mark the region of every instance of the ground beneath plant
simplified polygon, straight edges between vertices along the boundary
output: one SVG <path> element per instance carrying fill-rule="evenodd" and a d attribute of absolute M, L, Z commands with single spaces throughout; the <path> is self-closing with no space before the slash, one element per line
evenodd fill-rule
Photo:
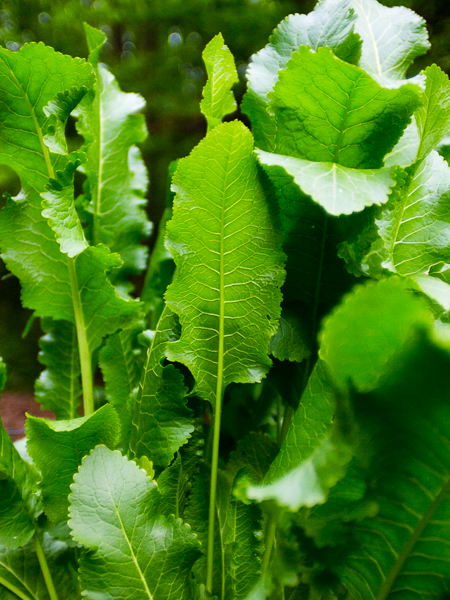
<path fill-rule="evenodd" d="M 40 406 L 34 399 L 33 394 L 21 393 L 3 392 L 0 403 L 0 413 L 4 427 L 9 434 L 13 441 L 20 439 L 25 436 L 24 428 L 26 417 L 26 413 L 33 416 L 55 419 L 55 415 L 50 410 L 41 410 Z"/>

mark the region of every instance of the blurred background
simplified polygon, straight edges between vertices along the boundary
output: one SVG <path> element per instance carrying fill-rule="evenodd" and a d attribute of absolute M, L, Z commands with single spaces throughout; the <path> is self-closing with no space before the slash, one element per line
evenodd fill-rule
<path fill-rule="evenodd" d="M 150 176 L 148 213 L 155 226 L 150 245 L 154 241 L 158 223 L 164 208 L 167 185 L 167 167 L 172 160 L 186 155 L 206 133 L 206 122 L 198 110 L 206 75 L 201 55 L 208 41 L 220 31 L 235 58 L 240 80 L 235 92 L 239 103 L 245 90 L 245 73 L 251 55 L 266 45 L 271 32 L 284 17 L 291 13 L 307 13 L 315 6 L 315 0 L 8 0 L 0 2 L 0 44 L 15 52 L 25 43 L 41 41 L 61 52 L 74 56 L 87 57 L 87 49 L 82 26 L 83 20 L 107 33 L 108 41 L 101 57 L 114 74 L 123 90 L 140 93 L 147 101 L 145 114 L 150 135 L 141 148 Z M 23 333 L 32 313 L 20 307 L 20 290 L 17 280 L 0 263 L 0 353 L 8 367 L 7 391 L 11 392 L 32 393 L 34 381 L 43 367 L 37 362 L 38 339 L 41 334 L 38 320 L 34 321 L 24 337 Z M 429 53 L 415 62 L 411 75 L 436 62 L 445 72 L 450 73 L 450 0 L 385 0 L 382 4 L 408 6 L 426 19 L 432 47 Z M 0 165 L 0 192 L 3 206 L 5 192 L 15 195 L 20 189 L 20 182 L 12 170 Z M 67 132 L 71 150 L 82 142 L 77 137 L 73 121 L 68 123 Z M 243 118 L 239 111 L 230 118 Z"/>

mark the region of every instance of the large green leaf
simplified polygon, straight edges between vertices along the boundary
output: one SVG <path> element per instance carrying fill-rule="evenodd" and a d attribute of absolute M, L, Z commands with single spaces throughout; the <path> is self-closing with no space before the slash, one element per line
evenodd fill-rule
<path fill-rule="evenodd" d="M 424 20 L 414 12 L 404 7 L 386 7 L 375 0 L 352 0 L 352 5 L 358 18 L 355 25 L 355 32 L 359 34 L 363 42 L 361 59 L 359 64 L 364 69 L 382 85 L 386 87 L 395 87 L 403 84 L 406 71 L 415 58 L 425 53 L 430 46 Z"/>
<path fill-rule="evenodd" d="M 35 417 L 29 416 L 26 425 L 26 430 L 28 439 L 27 448 L 34 462 L 42 474 L 40 486 L 42 491 L 42 501 L 45 512 L 55 524 L 66 520 L 69 503 L 68 498 L 70 491 L 70 486 L 83 458 L 98 444 L 105 444 L 113 449 L 119 439 L 120 429 L 120 424 L 117 414 L 110 405 L 106 405 L 92 415 L 66 421 L 51 421 Z"/>
<path fill-rule="evenodd" d="M 199 544 L 189 527 L 173 517 L 160 516 L 155 512 L 152 499 L 158 496 L 156 486 L 134 462 L 129 461 L 118 452 L 112 452 L 100 445 L 83 462 L 72 488 L 69 524 L 75 540 L 89 549 L 80 559 L 80 579 L 84 597 L 92 600 L 101 596 L 106 599 L 125 597 L 131 600 L 188 600 L 191 569 L 199 554 Z"/>
<path fill-rule="evenodd" d="M 430 322 L 430 315 L 424 302 L 407 290 L 407 282 L 395 277 L 377 282 L 372 281 L 356 287 L 343 301 L 323 323 L 320 339 L 321 343 L 319 355 L 326 363 L 330 371 L 334 382 L 344 390 L 350 385 L 359 391 L 368 392 L 376 387 L 378 383 L 389 371 L 410 342 L 414 339 L 414 334 L 417 327 L 427 327 Z"/>
<path fill-rule="evenodd" d="M 239 81 L 233 56 L 224 42 L 222 35 L 219 32 L 206 46 L 202 54 L 205 64 L 208 76 L 208 80 L 203 89 L 203 99 L 200 105 L 200 109 L 207 119 L 208 126 L 208 130 L 212 129 L 221 122 L 224 116 L 235 111 L 237 107 L 236 101 L 231 90 L 232 86 Z"/>
<path fill-rule="evenodd" d="M 179 370 L 173 365 L 162 366 L 166 354 L 168 343 L 178 339 L 176 318 L 174 314 L 166 307 L 163 311 L 155 332 L 150 332 L 150 340 L 145 364 L 142 373 L 133 414 L 130 443 L 130 454 L 139 458 L 145 455 L 158 467 L 165 467 L 169 465 L 174 455 L 182 445 L 186 443 L 194 429 L 193 417 L 192 412 L 186 405 L 187 401 L 183 377 Z"/>
<path fill-rule="evenodd" d="M 395 90 L 384 89 L 360 68 L 337 59 L 329 48 L 319 48 L 315 53 L 305 46 L 294 54 L 287 68 L 282 71 L 271 95 L 271 105 L 276 121 L 277 128 L 275 149 L 277 153 L 317 162 L 332 162 L 348 168 L 375 169 L 383 167 L 383 158 L 396 144 L 405 128 L 410 122 L 412 114 L 420 103 L 418 88 L 408 85 Z"/>
<path fill-rule="evenodd" d="M 74 101 L 81 96 L 71 89 L 91 86 L 93 80 L 92 69 L 86 62 L 61 55 L 42 45 L 29 44 L 16 53 L 1 50 L 0 72 L 4 81 L 4 92 L 9 99 L 0 112 L 0 118 L 8 131 L 0 145 L 1 159 L 15 169 L 21 178 L 23 191 L 17 198 L 10 200 L 0 216 L 0 229 L 4 259 L 8 267 L 22 282 L 22 303 L 35 311 L 37 315 L 70 321 L 76 323 L 79 344 L 83 343 L 92 352 L 101 342 L 104 336 L 127 324 L 139 310 L 137 304 L 118 298 L 106 275 L 108 271 L 120 266 L 119 258 L 106 252 L 104 248 L 87 248 L 73 204 L 72 175 L 72 155 L 52 154 L 43 141 L 48 120 L 43 108 L 49 103 L 55 102 L 47 111 L 53 117 L 68 87 L 74 92 L 68 95 Z M 42 214 L 42 194 L 48 182 L 49 186 L 45 195 L 46 210 L 52 230 Z M 11 145 L 10 135 L 14 135 L 14 151 Z M 61 112 L 67 117 L 67 108 Z"/>
<path fill-rule="evenodd" d="M 243 110 L 251 119 L 256 145 L 265 150 L 274 150 L 275 125 L 271 115 L 268 94 L 273 88 L 278 79 L 280 71 L 285 68 L 293 53 L 299 50 L 300 45 L 309 46 L 314 50 L 327 46 L 331 48 L 336 56 L 349 62 L 357 62 L 360 52 L 360 40 L 353 32 L 356 18 L 353 13 L 351 0 L 320 0 L 313 11 L 307 15 L 294 14 L 287 17 L 274 31 L 267 46 L 253 56 L 246 75 L 248 80 L 248 89 L 243 102 Z"/>
<path fill-rule="evenodd" d="M 103 243 L 121 256 L 123 263 L 121 268 L 124 273 L 137 273 L 145 267 L 147 249 L 139 243 L 152 229 L 143 209 L 148 182 L 148 176 L 139 151 L 135 144 L 144 141 L 147 135 L 144 116 L 139 112 L 146 106 L 143 98 L 136 94 L 122 92 L 112 74 L 98 60 L 98 54 L 106 39 L 104 34 L 85 24 L 90 54 L 89 58 L 96 75 L 96 83 L 73 113 L 78 118 L 77 130 L 86 139 L 83 148 L 87 155 L 87 160 L 83 167 L 87 180 L 86 190 L 94 223 L 90 235 L 93 244 Z"/>
<path fill-rule="evenodd" d="M 50 600 L 43 574 L 33 545 L 29 544 L 19 549 L 11 549 L 0 545 L 0 600 L 17 600 L 17 598 L 27 598 L 27 600 Z M 73 575 L 76 568 L 76 561 L 71 551 L 65 543 L 54 539 L 46 534 L 43 541 L 43 550 L 52 575 L 56 590 L 60 599 L 69 600 L 79 600 L 79 593 L 76 576 Z"/>
<path fill-rule="evenodd" d="M 331 215 L 349 214 L 363 210 L 367 206 L 375 204 L 380 205 L 387 201 L 395 182 L 390 169 L 355 169 L 342 166 L 333 162 L 316 162 L 283 155 L 265 152 L 261 150 L 256 150 L 260 162 L 272 179 L 277 178 L 277 172 L 281 167 L 291 176 L 302 192 L 308 195 Z"/>
<path fill-rule="evenodd" d="M 270 211 L 258 175 L 251 134 L 240 122 L 220 124 L 193 150 L 190 156 L 180 161 L 173 185 L 177 194 L 174 204 L 174 217 L 168 224 L 167 243 L 177 266 L 174 280 L 166 292 L 166 304 L 179 316 L 182 327 L 181 339 L 167 345 L 167 356 L 188 366 L 196 380 L 196 393 L 210 401 L 221 396 L 226 385 L 231 382 L 257 382 L 263 377 L 271 363 L 267 353 L 270 338 L 275 334 L 281 296 L 279 289 L 283 281 L 283 259 Z"/>
<path fill-rule="evenodd" d="M 40 375 L 35 385 L 35 397 L 41 403 L 42 408 L 52 410 L 58 419 L 71 419 L 77 417 L 77 410 L 80 404 L 81 386 L 79 381 L 80 373 L 80 365 L 75 327 L 72 323 L 60 320 L 56 321 L 45 317 L 41 322 L 41 326 L 45 333 L 39 342 L 40 349 L 39 360 L 46 368 Z"/>
<path fill-rule="evenodd" d="M 425 159 L 408 170 L 406 180 L 401 181 L 391 199 L 381 212 L 376 222 L 380 239 L 375 241 L 371 251 L 379 253 L 383 260 L 383 266 L 402 275 L 414 275 L 428 272 L 431 266 L 441 261 L 450 262 L 450 211 L 449 207 L 450 187 L 450 168 L 444 159 L 433 150 Z"/>

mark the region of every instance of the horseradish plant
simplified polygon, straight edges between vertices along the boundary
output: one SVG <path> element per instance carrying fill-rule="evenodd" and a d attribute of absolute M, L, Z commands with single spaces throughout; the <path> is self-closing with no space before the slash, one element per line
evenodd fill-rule
<path fill-rule="evenodd" d="M 412 61 L 429 47 L 423 20 L 406 8 L 386 8 L 374 0 L 322 0 L 310 15 L 291 15 L 274 31 L 269 44 L 252 58 L 242 110 L 251 121 L 252 133 L 239 121 L 221 122 L 237 108 L 230 88 L 237 80 L 234 62 L 219 33 L 203 51 L 208 77 L 201 106 L 209 132 L 191 154 L 172 167 L 171 194 L 149 264 L 141 301 L 134 299 L 128 277 L 145 269 L 147 256 L 142 241 L 151 230 L 143 209 L 148 178 L 136 144 L 146 139 L 141 97 L 123 93 L 99 58 L 105 35 L 86 25 L 89 62 L 64 56 L 41 44 L 25 44 L 18 52 L 0 51 L 0 160 L 19 174 L 23 190 L 0 213 L 0 241 L 4 262 L 22 284 L 22 301 L 43 323 L 40 359 L 45 367 L 35 386 L 38 401 L 56 414 L 56 421 L 27 417 L 26 441 L 13 445 L 5 431 L 0 429 L 0 599 L 183 600 L 409 599 L 446 596 L 450 587 L 450 341 L 450 169 L 442 156 L 450 126 L 450 82 L 436 65 L 406 80 Z M 69 154 L 63 131 L 71 113 L 85 144 Z M 83 195 L 74 199 L 73 179 L 77 170 L 84 174 Z M 102 373 L 104 388 L 94 388 L 94 373 Z"/>

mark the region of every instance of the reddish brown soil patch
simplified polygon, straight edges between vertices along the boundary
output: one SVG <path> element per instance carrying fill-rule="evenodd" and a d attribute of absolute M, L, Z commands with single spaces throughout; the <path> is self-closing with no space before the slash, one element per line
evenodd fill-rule
<path fill-rule="evenodd" d="M 41 410 L 40 405 L 36 402 L 31 394 L 15 393 L 9 393 L 7 392 L 2 394 L 0 405 L 0 413 L 4 427 L 10 435 L 13 441 L 17 440 L 24 437 L 24 427 L 26 418 L 25 413 L 35 416 L 44 418 L 55 419 L 55 415 L 49 410 Z"/>

